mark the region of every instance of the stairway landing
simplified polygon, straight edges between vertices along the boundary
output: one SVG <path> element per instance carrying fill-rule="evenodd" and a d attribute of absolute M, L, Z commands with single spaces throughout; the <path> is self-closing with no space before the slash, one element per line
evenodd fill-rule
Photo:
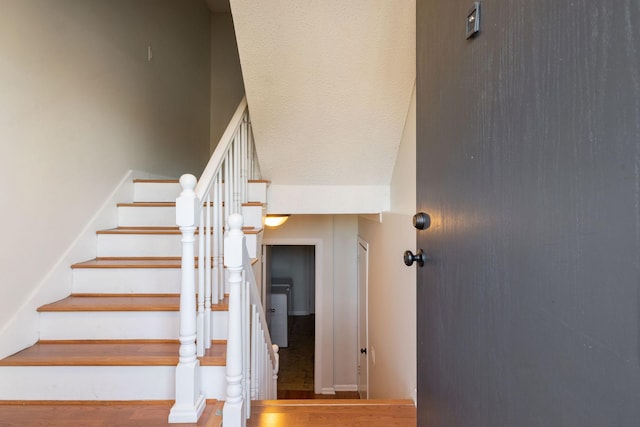
<path fill-rule="evenodd" d="M 407 427 L 416 425 L 416 408 L 411 400 L 351 400 L 347 399 L 333 400 L 306 400 L 297 400 L 253 401 L 251 409 L 252 413 L 251 417 L 247 422 L 247 427 L 279 427 L 290 426 L 323 427 L 335 426 L 352 427 Z"/>

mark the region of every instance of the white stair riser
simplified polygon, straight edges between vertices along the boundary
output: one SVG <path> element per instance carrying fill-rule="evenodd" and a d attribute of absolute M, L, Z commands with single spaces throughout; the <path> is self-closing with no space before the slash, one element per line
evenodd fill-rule
<path fill-rule="evenodd" d="M 139 227 L 143 226 L 160 227 L 170 227 L 176 225 L 176 220 L 175 207 L 169 206 L 118 206 L 118 224 L 122 227 Z M 244 226 L 262 228 L 264 205 L 257 206 L 243 206 L 242 211 Z"/>
<path fill-rule="evenodd" d="M 0 368 L 0 400 L 160 400 L 175 400 L 175 366 L 8 366 Z M 207 399 L 224 399 L 226 386 L 225 368 L 214 366 L 201 367 L 203 391 Z"/>
<path fill-rule="evenodd" d="M 181 271 L 177 268 L 78 268 L 73 270 L 73 292 L 78 293 L 137 294 L 143 294 L 147 293 L 156 294 L 180 293 Z"/>
<path fill-rule="evenodd" d="M 258 257 L 258 253 L 262 250 L 260 249 L 262 241 L 263 233 L 261 232 L 257 234 L 245 234 L 245 244 L 247 248 L 249 258 L 253 259 Z"/>
<path fill-rule="evenodd" d="M 181 234 L 175 234 L 155 235 L 147 234 L 98 234 L 97 257 L 177 257 L 181 256 Z"/>
<path fill-rule="evenodd" d="M 175 202 L 181 191 L 181 187 L 179 183 L 168 183 L 146 182 L 136 182 L 134 185 L 134 202 Z"/>
<path fill-rule="evenodd" d="M 92 311 L 88 312 L 81 311 L 77 312 L 41 312 L 41 323 L 40 339 L 49 340 L 121 339 L 177 339 L 179 335 L 179 312 L 172 312 L 100 312 Z"/>
<path fill-rule="evenodd" d="M 252 202 L 256 202 L 267 203 L 267 182 L 255 182 L 253 183 L 249 183 L 248 188 L 248 195 L 247 200 Z"/>
<path fill-rule="evenodd" d="M 243 224 L 246 227 L 253 227 L 257 229 L 263 228 L 264 205 L 260 205 L 256 206 L 242 206 Z"/>
<path fill-rule="evenodd" d="M 23 400 L 158 400 L 173 399 L 175 395 L 175 366 L 44 366 L 24 367 L 1 367 L 0 372 L 3 379 L 0 389 L 0 399 Z"/>
<path fill-rule="evenodd" d="M 209 399 L 226 400 L 226 388 L 227 384 L 226 379 L 226 367 L 222 366 L 200 366 L 201 374 L 201 378 L 200 382 L 201 390 L 205 397 L 205 398 Z"/>
<path fill-rule="evenodd" d="M 122 227 L 138 227 L 142 226 L 151 227 L 171 227 L 176 225 L 176 220 L 175 207 L 171 206 L 166 207 L 162 206 L 156 206 L 152 207 L 144 206 L 118 206 L 118 225 Z"/>
<path fill-rule="evenodd" d="M 49 340 L 119 339 L 179 339 L 179 312 L 41 312 L 41 322 L 40 339 Z M 213 339 L 220 340 L 226 339 L 228 330 L 227 325 L 228 311 L 213 311 L 211 318 Z"/>
<path fill-rule="evenodd" d="M 107 234 L 102 234 L 98 236 L 98 247 L 97 251 L 98 257 L 180 257 L 182 249 L 180 235 L 146 235 L 140 234 L 136 235 L 132 234 L 121 235 Z M 246 234 L 246 245 L 251 258 L 257 258 L 258 249 L 262 234 Z"/>
<path fill-rule="evenodd" d="M 134 185 L 134 202 L 174 202 L 181 192 L 181 188 L 179 183 L 136 182 Z M 250 182 L 248 185 L 248 201 L 266 203 L 267 189 L 267 183 L 261 182 Z"/>

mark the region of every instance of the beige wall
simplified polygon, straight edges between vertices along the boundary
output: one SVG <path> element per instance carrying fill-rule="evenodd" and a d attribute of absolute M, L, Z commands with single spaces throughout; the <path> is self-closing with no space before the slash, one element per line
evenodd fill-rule
<path fill-rule="evenodd" d="M 232 17 L 230 13 L 211 13 L 211 38 L 210 42 L 211 60 L 211 128 L 210 132 L 211 138 L 211 153 L 215 149 L 235 110 L 244 95 L 244 87 L 238 51 Z"/>
<path fill-rule="evenodd" d="M 134 1 L 72 0 L 4 0 L 0 17 L 0 185 L 4 231 L 0 254 L 0 340 L 18 309 L 25 303 L 128 170 L 134 169 L 165 176 L 176 176 L 188 171 L 200 173 L 208 156 L 209 144 L 209 12 L 203 0 L 140 0 Z M 147 48 L 150 44 L 154 59 L 147 61 Z M 55 284 L 67 289 L 69 284 Z"/>
<path fill-rule="evenodd" d="M 374 398 L 412 398 L 416 384 L 416 267 L 406 267 L 402 260 L 402 255 L 405 250 L 409 249 L 415 252 L 415 230 L 412 226 L 412 217 L 415 212 L 416 168 L 415 162 L 416 144 L 416 111 L 414 91 L 406 121 L 402 140 L 395 165 L 391 187 L 391 211 L 382 213 L 382 223 L 361 218 L 358 224 L 358 233 L 369 245 L 369 345 L 370 363 L 375 352 L 375 366 L 372 362 L 369 369 L 369 397 Z"/>
<path fill-rule="evenodd" d="M 340 215 L 293 215 L 283 226 L 265 231 L 263 244 L 316 244 L 316 274 L 316 315 L 317 349 L 322 375 L 319 382 L 315 384 L 316 392 L 328 393 L 336 390 L 353 389 L 356 384 L 357 345 L 356 338 L 356 302 L 357 220 L 356 216 Z"/>

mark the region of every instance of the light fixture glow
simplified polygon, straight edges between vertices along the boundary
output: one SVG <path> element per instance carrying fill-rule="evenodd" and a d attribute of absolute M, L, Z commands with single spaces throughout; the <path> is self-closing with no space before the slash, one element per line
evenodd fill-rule
<path fill-rule="evenodd" d="M 268 214 L 265 219 L 265 225 L 269 226 L 270 227 L 277 227 L 283 224 L 288 220 L 289 216 L 289 214 Z"/>

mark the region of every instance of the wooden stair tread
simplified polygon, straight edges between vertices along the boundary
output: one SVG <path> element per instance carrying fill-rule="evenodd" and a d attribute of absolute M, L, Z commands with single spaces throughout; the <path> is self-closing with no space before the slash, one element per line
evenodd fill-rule
<path fill-rule="evenodd" d="M 41 341 L 19 352 L 0 361 L 0 366 L 173 366 L 177 365 L 179 356 L 179 341 L 145 340 L 100 340 L 92 341 L 70 340 L 68 341 Z M 223 366 L 226 362 L 226 341 L 216 341 L 201 359 L 202 366 Z"/>
<path fill-rule="evenodd" d="M 102 230 L 97 231 L 96 234 L 113 234 L 117 235 L 128 234 L 163 235 L 179 235 L 180 231 L 178 227 L 119 227 L 115 228 Z"/>
<path fill-rule="evenodd" d="M 175 226 L 176 227 L 120 227 L 96 231 L 96 234 L 128 235 L 180 235 L 181 233 L 179 227 Z M 242 229 L 245 234 L 257 234 L 263 230 L 253 227 L 243 227 Z M 195 234 L 199 234 L 199 229 L 196 229 Z"/>
<path fill-rule="evenodd" d="M 133 182 L 136 183 L 161 183 L 174 184 L 179 183 L 179 179 L 134 179 Z"/>
<path fill-rule="evenodd" d="M 178 257 L 138 257 L 108 258 L 104 257 L 73 264 L 70 268 L 181 268 L 181 259 Z"/>
<path fill-rule="evenodd" d="M 116 207 L 175 207 L 176 203 L 174 202 L 128 202 L 124 203 L 118 203 Z M 240 205 L 245 206 L 262 206 L 266 204 L 260 202 L 247 202 Z M 213 202 L 210 202 L 210 205 L 213 206 Z"/>
<path fill-rule="evenodd" d="M 81 426 L 116 426 L 120 427 L 159 426 L 172 426 L 167 421 L 167 416 L 175 400 L 155 401 L 32 401 L 0 401 L 0 423 L 4 426 L 39 426 L 58 427 Z M 179 427 L 220 427 L 222 423 L 222 411 L 224 402 L 208 398 L 202 415 L 197 423 L 180 423 Z"/>
<path fill-rule="evenodd" d="M 56 302 L 44 305 L 38 308 L 38 312 L 68 312 L 91 311 L 111 312 L 116 311 L 179 311 L 179 295 L 175 294 L 82 294 L 75 294 Z M 226 296 L 224 300 L 217 304 L 212 304 L 212 311 L 228 311 L 228 299 Z"/>
<path fill-rule="evenodd" d="M 38 312 L 54 312 L 93 311 L 179 311 L 179 295 L 72 295 L 63 299 L 53 303 L 47 304 L 38 308 Z"/>
<path fill-rule="evenodd" d="M 128 202 L 126 203 L 117 203 L 117 207 L 175 207 L 175 202 Z"/>
<path fill-rule="evenodd" d="M 181 258 L 177 257 L 107 257 L 103 257 L 74 264 L 70 267 L 73 269 L 102 268 L 166 268 L 181 269 Z M 198 266 L 198 260 L 196 257 L 195 264 L 196 269 Z M 251 260 L 252 264 L 257 261 L 257 257 Z"/>
<path fill-rule="evenodd" d="M 134 183 L 171 183 L 169 184 L 179 183 L 179 179 L 140 179 L 138 178 L 133 180 Z M 265 183 L 269 184 L 271 182 L 268 180 L 259 179 L 257 180 L 248 180 L 249 183 Z"/>

